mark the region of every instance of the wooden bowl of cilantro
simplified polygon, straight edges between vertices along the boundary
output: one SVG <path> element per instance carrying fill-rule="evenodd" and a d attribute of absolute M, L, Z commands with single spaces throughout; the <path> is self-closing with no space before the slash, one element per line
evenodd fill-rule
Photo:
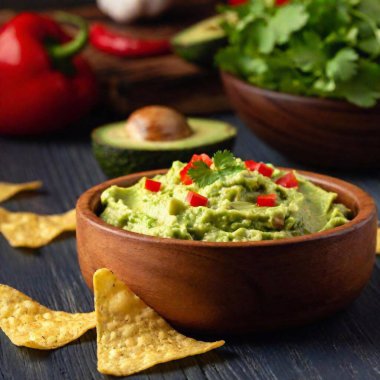
<path fill-rule="evenodd" d="M 216 61 L 222 72 L 223 83 L 232 105 L 247 125 L 261 138 L 290 157 L 309 164 L 334 168 L 367 168 L 380 167 L 380 4 L 377 0 L 292 0 L 278 5 L 270 0 L 251 0 L 244 4 L 225 10 L 236 14 L 234 18 L 229 17 L 224 26 L 229 42 L 227 46 L 217 52 Z"/>

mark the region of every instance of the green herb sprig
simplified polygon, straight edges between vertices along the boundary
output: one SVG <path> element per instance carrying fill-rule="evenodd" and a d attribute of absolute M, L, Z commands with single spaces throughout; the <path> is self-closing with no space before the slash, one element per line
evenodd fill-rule
<path fill-rule="evenodd" d="M 237 173 L 245 169 L 244 163 L 237 160 L 235 156 L 228 150 L 218 151 L 213 155 L 213 160 L 214 168 L 212 169 L 205 163 L 202 161 L 195 161 L 192 166 L 189 170 L 188 173 L 191 178 L 198 186 L 203 187 L 210 185 L 219 179 L 223 180 L 223 178 L 232 174 Z"/>
<path fill-rule="evenodd" d="M 380 0 L 290 0 L 286 5 L 276 6 L 274 0 L 248 0 L 246 4 L 235 7 L 227 7 L 225 12 L 233 12 L 237 15 L 234 20 L 227 20 L 224 26 L 229 42 L 227 47 L 219 51 L 216 58 L 217 64 L 224 70 L 232 73 L 257 86 L 277 91 L 302 95 L 343 99 L 362 107 L 374 107 L 380 98 Z"/>

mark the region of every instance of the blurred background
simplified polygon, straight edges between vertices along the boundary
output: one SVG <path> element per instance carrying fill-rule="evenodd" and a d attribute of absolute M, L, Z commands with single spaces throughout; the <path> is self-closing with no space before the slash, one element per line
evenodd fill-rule
<path fill-rule="evenodd" d="M 0 8 L 7 8 L 7 7 L 20 10 L 23 9 L 30 9 L 43 8 L 55 6 L 63 7 L 67 6 L 71 6 L 89 3 L 94 3 L 94 1 L 88 0 L 0 0 Z"/>
<path fill-rule="evenodd" d="M 70 99 L 71 103 L 67 108 L 81 116 L 66 122 L 64 128 L 55 128 L 69 131 L 74 122 L 80 120 L 80 127 L 75 130 L 85 133 L 99 125 L 126 118 L 130 113 L 142 107 L 155 104 L 171 107 L 187 115 L 215 115 L 235 110 L 243 121 L 258 137 L 289 157 L 315 166 L 345 168 L 372 168 L 379 158 L 378 104 L 380 77 L 380 40 L 368 26 L 380 24 L 380 11 L 376 1 L 368 0 L 353 3 L 347 2 L 346 7 L 358 7 L 352 11 L 365 16 L 341 19 L 326 8 L 328 22 L 324 27 L 323 18 L 314 25 L 312 19 L 305 12 L 315 13 L 313 2 L 291 4 L 288 0 L 276 0 L 265 2 L 269 18 L 273 17 L 273 23 L 266 25 L 265 33 L 260 32 L 261 25 L 255 25 L 254 7 L 242 0 L 154 0 L 76 1 L 40 0 L 23 1 L 0 0 L 0 25 L 11 19 L 21 10 L 33 9 L 54 19 L 57 10 L 64 10 L 86 21 L 90 29 L 89 43 L 83 45 L 83 56 L 77 59 L 84 59 L 93 75 L 81 89 L 89 89 L 95 81 L 99 91 L 87 95 L 88 104 Z M 2 103 L 4 119 L 0 121 L 4 134 L 19 135 L 35 134 L 33 128 L 26 128 L 27 121 L 16 120 L 10 116 L 12 106 L 16 114 L 24 114 L 22 105 L 34 97 L 23 90 L 12 97 L 4 84 L 7 80 L 9 88 L 14 87 L 13 72 L 9 75 L 2 69 L 3 75 L 0 79 L 8 103 Z M 62 105 L 36 102 L 26 110 L 40 108 L 41 115 L 47 108 L 63 117 Z M 5 62 L 13 52 L 9 47 L 17 43 L 9 37 L 3 37 L 3 52 Z M 80 28 L 65 22 L 60 26 L 73 38 L 78 37 Z M 200 21 L 222 16 L 219 20 L 194 31 L 194 25 Z M 229 12 L 242 19 L 242 23 L 226 27 Z M 223 4 L 231 5 L 229 11 L 216 16 Z M 313 39 L 304 38 L 303 32 L 314 28 Z M 220 78 L 219 71 L 233 75 L 238 81 L 223 75 L 224 87 Z M 15 133 L 23 122 L 26 133 Z M 120 52 L 120 46 L 128 46 L 129 52 Z M 23 62 L 27 71 L 33 60 L 30 56 L 30 62 Z M 39 114 L 39 125 L 48 124 Z M 81 95 L 79 88 L 68 93 Z M 351 161 L 345 160 L 348 155 L 356 158 Z M 243 19 L 248 13 L 252 21 Z M 21 43 L 27 51 L 28 42 Z"/>
<path fill-rule="evenodd" d="M 228 110 L 229 107 L 216 72 L 211 70 L 205 70 L 189 63 L 174 54 L 159 56 L 148 56 L 141 59 L 120 58 L 100 51 L 89 44 L 85 49 L 84 54 L 95 74 L 100 86 L 100 106 L 96 110 L 97 124 L 101 122 L 99 114 L 107 112 L 106 120 L 123 117 L 141 106 L 157 103 L 157 93 L 161 104 L 174 107 L 185 113 L 201 114 Z M 213 0 L 190 0 L 185 2 L 175 1 L 166 11 L 154 18 L 137 17 L 133 22 L 123 23 L 117 23 L 99 10 L 94 1 L 84 0 L 75 1 L 71 0 L 42 0 L 22 1 L 0 0 L 0 23 L 7 21 L 20 10 L 38 10 L 50 16 L 54 14 L 57 9 L 68 11 L 84 18 L 91 24 L 98 22 L 108 26 L 110 30 L 141 39 L 163 39 L 167 40 L 185 27 L 214 14 L 218 2 Z M 73 35 L 76 31 L 66 28 Z"/>

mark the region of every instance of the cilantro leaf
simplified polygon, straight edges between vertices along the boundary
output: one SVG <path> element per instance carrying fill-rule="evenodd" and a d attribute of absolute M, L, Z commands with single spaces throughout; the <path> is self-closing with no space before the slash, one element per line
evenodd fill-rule
<path fill-rule="evenodd" d="M 219 178 L 219 176 L 217 172 L 209 168 L 207 164 L 206 164 L 202 161 L 195 161 L 190 169 L 189 168 L 188 174 L 191 178 L 198 186 L 203 187 L 204 187 L 213 183 Z"/>
<path fill-rule="evenodd" d="M 374 57 L 378 57 L 380 54 L 380 43 L 378 39 L 374 36 L 367 39 L 364 39 L 359 42 L 359 48 L 364 52 Z"/>
<path fill-rule="evenodd" d="M 232 174 L 237 173 L 245 169 L 244 164 L 236 159 L 232 153 L 226 150 L 222 151 L 217 151 L 213 157 L 214 169 L 211 169 L 207 164 L 202 161 L 195 161 L 192 166 L 189 170 L 188 173 L 191 178 L 198 186 L 203 187 L 210 185 L 220 179 L 222 180 L 225 177 Z"/>
<path fill-rule="evenodd" d="M 346 81 L 352 79 L 356 73 L 358 65 L 357 62 L 359 58 L 358 54 L 351 48 L 344 48 L 339 50 L 335 57 L 328 62 L 326 68 L 326 72 L 328 77 L 334 80 L 339 80 Z"/>
<path fill-rule="evenodd" d="M 276 40 L 279 44 L 283 44 L 289 41 L 290 35 L 294 32 L 299 30 L 305 25 L 307 21 L 309 16 L 306 12 L 304 5 L 300 4 L 290 4 L 290 5 L 279 7 L 273 18 L 271 18 L 268 24 L 268 28 L 272 29 L 275 36 Z"/>
<path fill-rule="evenodd" d="M 226 12 L 235 12 L 235 20 L 226 22 L 225 31 L 229 42 L 227 46 L 219 50 L 216 59 L 217 65 L 223 70 L 234 74 L 251 84 L 271 90 L 309 96 L 318 96 L 342 99 L 363 107 L 375 106 L 379 99 L 380 77 L 376 74 L 380 68 L 380 0 L 292 0 L 286 4 L 278 7 L 273 0 L 247 0 L 247 4 L 237 7 L 226 7 Z"/>
<path fill-rule="evenodd" d="M 244 169 L 244 165 L 241 163 L 239 163 L 231 152 L 227 150 L 223 150 L 225 151 L 218 151 L 214 154 L 213 159 L 214 164 L 215 168 L 219 171 L 232 170 L 238 170 L 240 171 Z"/>
<path fill-rule="evenodd" d="M 272 52 L 275 46 L 276 42 L 276 36 L 273 28 L 269 28 L 266 21 L 261 18 L 253 23 L 248 29 L 247 27 L 247 33 L 249 33 L 247 47 L 249 50 L 256 49 L 261 53 L 267 54 Z"/>
<path fill-rule="evenodd" d="M 349 81 L 338 84 L 336 91 L 338 95 L 345 98 L 349 101 L 361 107 L 373 107 L 380 98 L 380 66 L 372 62 L 367 61 L 363 61 L 360 66 L 358 71 L 358 75 Z"/>
<path fill-rule="evenodd" d="M 309 31 L 305 31 L 300 37 L 295 37 L 290 43 L 290 48 L 288 53 L 295 64 L 298 68 L 305 72 L 309 72 L 315 70 L 319 70 L 323 69 L 326 59 L 326 55 L 323 50 L 324 48 L 323 43 L 319 35 L 313 32 Z"/>
<path fill-rule="evenodd" d="M 377 0 L 361 0 L 359 7 L 359 10 L 366 15 L 371 18 L 377 23 L 379 24 L 380 22 L 380 2 Z"/>

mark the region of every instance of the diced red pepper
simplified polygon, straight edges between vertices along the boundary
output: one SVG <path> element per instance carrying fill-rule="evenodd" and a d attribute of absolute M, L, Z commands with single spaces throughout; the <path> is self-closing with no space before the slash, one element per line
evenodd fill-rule
<path fill-rule="evenodd" d="M 291 188 L 298 187 L 298 181 L 296 177 L 293 172 L 288 172 L 288 173 L 281 177 L 276 181 L 276 184 L 280 185 L 287 188 Z"/>
<path fill-rule="evenodd" d="M 276 0 L 275 2 L 276 6 L 280 6 L 285 5 L 290 2 L 288 1 L 290 0 Z"/>
<path fill-rule="evenodd" d="M 191 168 L 192 164 L 190 161 L 180 172 L 180 178 L 182 183 L 186 185 L 189 185 L 193 183 L 192 179 L 191 178 L 188 174 L 189 169 Z"/>
<path fill-rule="evenodd" d="M 206 165 L 210 167 L 213 162 L 211 158 L 206 154 L 205 155 L 204 153 L 199 155 L 195 154 L 192 157 L 191 162 L 199 161 L 203 161 Z"/>
<path fill-rule="evenodd" d="M 259 165 L 257 169 L 259 173 L 267 177 L 271 177 L 273 173 L 274 169 L 270 167 L 263 163 L 259 163 Z"/>
<path fill-rule="evenodd" d="M 194 207 L 205 206 L 207 205 L 208 201 L 207 197 L 205 197 L 197 193 L 190 191 L 189 191 L 187 195 L 186 199 L 189 204 Z"/>
<path fill-rule="evenodd" d="M 243 4 L 247 2 L 247 0 L 228 0 L 228 4 L 231 6 L 237 6 Z"/>
<path fill-rule="evenodd" d="M 251 171 L 253 171 L 257 169 L 258 163 L 256 161 L 252 160 L 246 160 L 245 163 L 246 168 Z"/>
<path fill-rule="evenodd" d="M 145 184 L 145 189 L 146 189 L 152 192 L 158 192 L 160 190 L 161 186 L 161 182 L 152 180 L 150 179 L 146 179 Z"/>
<path fill-rule="evenodd" d="M 272 207 L 276 205 L 276 194 L 267 194 L 265 195 L 259 195 L 257 198 L 257 202 L 256 202 L 259 207 Z"/>
<path fill-rule="evenodd" d="M 273 173 L 274 169 L 262 162 L 258 163 L 253 160 L 248 160 L 246 161 L 245 162 L 245 166 L 246 166 L 248 170 L 253 171 L 257 170 L 259 173 L 267 177 L 271 177 Z"/>
<path fill-rule="evenodd" d="M 206 165 L 211 166 L 212 162 L 212 159 L 206 154 L 199 154 L 201 155 L 194 154 L 191 159 L 189 163 L 180 171 L 180 175 L 181 181 L 183 184 L 188 185 L 192 184 L 193 182 L 191 178 L 188 174 L 189 169 L 193 167 L 193 163 L 197 161 L 203 161 Z"/>

